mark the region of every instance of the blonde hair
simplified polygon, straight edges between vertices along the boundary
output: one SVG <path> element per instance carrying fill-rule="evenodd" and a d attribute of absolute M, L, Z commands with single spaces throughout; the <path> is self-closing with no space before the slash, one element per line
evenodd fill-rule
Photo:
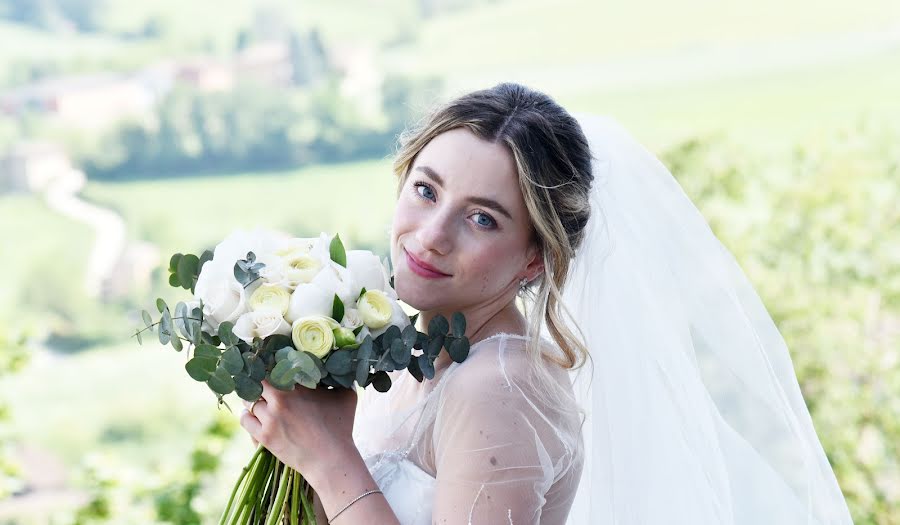
<path fill-rule="evenodd" d="M 469 93 L 434 108 L 416 124 L 408 128 L 400 135 L 393 163 L 393 171 L 398 180 L 398 196 L 404 185 L 416 156 L 437 135 L 455 128 L 466 128 L 482 139 L 509 146 L 517 167 L 519 184 L 534 229 L 532 241 L 540 248 L 545 270 L 523 290 L 532 306 L 524 312 L 529 324 L 526 351 L 534 364 L 544 358 L 568 370 L 580 367 L 589 357 L 580 328 L 576 326 L 577 335 L 567 327 L 563 317 L 569 313 L 562 301 L 562 289 L 568 275 L 570 263 L 583 239 L 590 212 L 589 190 L 593 180 L 590 148 L 577 120 L 545 94 L 516 83 L 502 83 L 490 88 Z M 543 322 L 558 347 L 559 353 L 548 353 L 539 340 Z"/>

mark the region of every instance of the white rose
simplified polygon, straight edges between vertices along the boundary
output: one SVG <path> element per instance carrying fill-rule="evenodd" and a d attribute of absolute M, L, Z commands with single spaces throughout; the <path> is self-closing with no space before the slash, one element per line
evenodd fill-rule
<path fill-rule="evenodd" d="M 334 262 L 329 260 L 310 283 L 318 285 L 321 288 L 337 295 L 345 305 L 352 305 L 356 300 L 360 290 L 354 286 L 353 278 L 348 269 Z"/>
<path fill-rule="evenodd" d="M 390 326 L 397 326 L 401 331 L 407 326 L 411 324 L 408 316 L 406 313 L 397 301 L 391 300 L 391 316 L 388 322 L 383 327 L 375 329 L 370 329 L 370 333 L 373 339 L 385 332 Z"/>
<path fill-rule="evenodd" d="M 247 298 L 247 293 L 253 293 L 259 284 L 254 284 L 246 289 L 233 278 L 222 277 L 212 279 L 204 291 L 195 295 L 203 302 L 203 311 L 212 333 L 218 330 L 219 325 L 223 322 L 235 322 L 239 316 L 248 311 Z"/>
<path fill-rule="evenodd" d="M 316 242 L 318 238 L 290 238 L 281 242 L 274 252 L 277 256 L 284 258 L 290 258 L 297 255 L 305 254 L 309 254 Z"/>
<path fill-rule="evenodd" d="M 344 316 L 340 323 L 344 327 L 353 330 L 363 325 L 364 325 L 361 315 L 359 313 L 358 309 L 354 308 L 346 307 L 344 312 Z"/>
<path fill-rule="evenodd" d="M 259 259 L 274 251 L 283 238 L 282 234 L 260 228 L 250 231 L 240 229 L 233 232 L 217 245 L 214 251 L 214 257 L 204 265 L 204 272 L 209 266 L 215 275 L 233 275 L 233 269 L 236 262 L 240 259 L 245 259 L 248 252 L 252 252 Z"/>
<path fill-rule="evenodd" d="M 285 317 L 291 323 L 295 322 L 298 318 L 315 315 L 326 316 L 331 316 L 333 307 L 333 301 L 334 294 L 314 283 L 301 283 L 296 288 L 291 295 L 289 307 Z"/>
<path fill-rule="evenodd" d="M 294 253 L 288 257 L 282 258 L 283 264 L 284 282 L 289 286 L 296 287 L 298 284 L 311 282 L 325 266 L 325 262 L 309 254 Z"/>
<path fill-rule="evenodd" d="M 274 334 L 287 335 L 291 334 L 291 325 L 289 325 L 278 311 L 271 309 L 265 308 L 248 312 L 240 316 L 235 323 L 233 330 L 235 335 L 250 344 L 255 337 L 264 338 Z"/>
<path fill-rule="evenodd" d="M 367 290 L 376 290 L 385 291 L 389 286 L 389 278 L 385 269 L 377 255 L 367 250 L 351 250 L 347 252 L 347 267 L 354 279 L 354 286 L 360 291 L 363 287 Z"/>

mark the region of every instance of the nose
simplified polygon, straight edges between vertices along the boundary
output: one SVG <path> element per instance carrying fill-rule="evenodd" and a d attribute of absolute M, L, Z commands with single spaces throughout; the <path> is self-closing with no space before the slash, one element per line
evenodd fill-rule
<path fill-rule="evenodd" d="M 423 218 L 416 231 L 416 239 L 423 250 L 431 251 L 443 255 L 447 254 L 450 250 L 452 246 L 452 237 L 451 218 L 445 213 L 439 211 L 435 211 L 424 218 Z"/>

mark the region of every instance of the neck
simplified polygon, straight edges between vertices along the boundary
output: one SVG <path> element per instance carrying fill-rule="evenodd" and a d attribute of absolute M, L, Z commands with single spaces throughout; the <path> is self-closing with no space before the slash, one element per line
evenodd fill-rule
<path fill-rule="evenodd" d="M 466 317 L 466 329 L 465 334 L 471 345 L 500 332 L 515 333 L 525 333 L 527 326 L 525 318 L 519 310 L 514 299 L 502 304 L 485 304 L 468 308 L 440 309 L 421 311 L 417 320 L 417 330 L 427 333 L 427 326 L 433 318 L 439 314 L 444 316 L 449 322 L 453 313 L 458 310 Z M 435 362 L 435 369 L 440 370 L 450 365 L 452 361 L 446 351 L 442 351 Z"/>

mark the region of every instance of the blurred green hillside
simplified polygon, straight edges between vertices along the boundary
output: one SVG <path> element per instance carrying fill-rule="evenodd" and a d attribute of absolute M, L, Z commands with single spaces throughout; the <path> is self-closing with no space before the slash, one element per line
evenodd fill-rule
<path fill-rule="evenodd" d="M 205 523 L 213 520 L 251 444 L 226 413 L 216 414 L 213 395 L 182 373 L 182 355 L 128 338 L 140 322 L 135 313 L 158 297 L 185 298 L 165 284 L 164 265 L 171 253 L 207 249 L 236 227 L 270 226 L 299 235 L 338 230 L 350 248 L 369 248 L 385 256 L 395 191 L 390 159 L 398 132 L 434 102 L 502 81 L 518 81 L 548 93 L 571 111 L 611 114 L 663 159 L 748 275 L 785 336 L 813 421 L 858 524 L 900 525 L 900 214 L 900 126 L 900 3 L 890 0 L 725 3 L 711 0 L 610 2 L 511 0 L 250 1 L 0 0 L 0 102 L 74 76 L 127 75 L 158 64 L 235 62 L 242 51 L 270 41 L 290 43 L 293 68 L 310 58 L 309 34 L 319 35 L 325 64 L 277 86 L 245 74 L 223 91 L 182 84 L 162 94 L 147 116 L 130 115 L 102 128 L 83 128 L 36 107 L 9 112 L 0 103 L 0 155 L 17 144 L 54 143 L 89 177 L 79 199 L 122 217 L 127 242 L 152 248 L 150 280 L 101 301 L 86 291 L 84 279 L 96 238 L 92 227 L 59 214 L 42 191 L 0 193 L 0 250 L 8 274 L 0 288 L 0 352 L 16 359 L 0 360 L 0 524 Z M 56 466 L 62 480 L 42 486 L 33 474 L 42 465 Z M 356 92 L 338 88 L 356 78 Z M 28 334 L 27 345 L 9 334 Z"/>

